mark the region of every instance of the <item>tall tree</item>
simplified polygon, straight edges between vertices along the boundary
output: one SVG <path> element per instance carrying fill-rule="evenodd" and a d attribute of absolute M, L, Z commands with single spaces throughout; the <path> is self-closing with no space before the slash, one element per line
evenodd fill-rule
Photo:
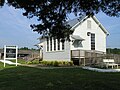
<path fill-rule="evenodd" d="M 2 7 L 4 5 L 5 1 L 6 0 L 0 0 L 0 7 Z"/>
<path fill-rule="evenodd" d="M 114 16 L 119 17 L 120 15 L 120 0 L 7 0 L 7 4 L 16 8 L 17 9 L 23 9 L 25 12 L 22 14 L 28 18 L 38 17 L 37 18 L 40 23 L 36 25 L 35 24 L 31 25 L 33 31 L 36 31 L 44 36 L 48 35 L 59 38 L 69 38 L 69 36 L 72 32 L 71 28 L 67 23 L 67 15 L 73 13 L 77 16 L 86 15 L 89 17 L 90 16 L 94 16 L 92 15 L 96 14 L 101 11 L 110 16 Z M 4 0 L 0 0 L 0 5 L 3 6 Z"/>

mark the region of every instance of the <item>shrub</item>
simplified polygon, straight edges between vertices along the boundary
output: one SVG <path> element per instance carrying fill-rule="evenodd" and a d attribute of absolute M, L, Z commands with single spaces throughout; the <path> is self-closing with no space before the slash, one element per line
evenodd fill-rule
<path fill-rule="evenodd" d="M 70 60 L 69 65 L 72 66 L 74 65 L 72 60 L 71 62 Z"/>
<path fill-rule="evenodd" d="M 73 66 L 73 62 L 71 61 L 63 61 L 63 65 L 68 66 Z"/>
<path fill-rule="evenodd" d="M 48 61 L 41 61 L 40 63 L 44 65 L 47 65 Z"/>
<path fill-rule="evenodd" d="M 51 61 L 46 61 L 46 65 L 48 66 L 52 66 L 53 64 L 53 62 Z"/>
<path fill-rule="evenodd" d="M 29 61 L 28 60 L 27 64 L 33 64 L 33 62 Z"/>
<path fill-rule="evenodd" d="M 68 62 L 70 61 L 40 61 L 40 64 L 47 66 L 73 66 L 73 62 L 72 61 Z M 36 62 L 28 62 L 28 64 L 39 64 Z"/>
<path fill-rule="evenodd" d="M 54 61 L 51 61 L 50 65 L 53 66 L 54 66 Z"/>
<path fill-rule="evenodd" d="M 59 65 L 58 61 L 55 61 L 54 64 L 54 66 L 59 66 Z"/>
<path fill-rule="evenodd" d="M 39 60 L 34 60 L 32 61 L 27 61 L 27 64 L 39 64 Z"/>

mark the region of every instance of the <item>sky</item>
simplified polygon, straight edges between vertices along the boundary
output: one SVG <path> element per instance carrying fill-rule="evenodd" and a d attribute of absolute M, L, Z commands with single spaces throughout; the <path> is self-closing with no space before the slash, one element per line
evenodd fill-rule
<path fill-rule="evenodd" d="M 24 11 L 16 9 L 15 9 L 12 7 L 5 6 L 2 8 L 0 8 L 0 48 L 3 48 L 4 45 L 18 45 L 18 47 L 24 47 L 33 48 L 37 48 L 34 45 L 40 42 L 36 39 L 39 37 L 41 36 L 36 32 L 33 32 L 30 27 L 30 24 L 34 24 L 37 23 L 36 18 L 32 19 L 29 19 L 23 16 L 22 13 L 23 11 L 24 13 Z M 107 47 L 114 48 L 120 48 L 120 17 L 118 18 L 114 17 L 110 17 L 100 12 L 100 13 L 95 16 L 98 18 L 98 19 L 102 24 L 108 31 L 110 34 L 107 38 Z M 71 14 L 70 18 L 74 18 L 73 14 L 72 16 Z"/>
<path fill-rule="evenodd" d="M 106 29 L 109 33 L 111 35 L 107 36 L 107 47 L 110 48 L 120 48 L 120 16 L 119 18 L 117 17 L 112 17 L 108 16 L 103 13 L 100 13 L 96 15 L 96 16 L 100 22 Z"/>
<path fill-rule="evenodd" d="M 40 36 L 36 31 L 36 33 L 31 30 L 30 25 L 31 24 L 32 24 L 36 23 L 35 19 L 33 20 L 29 19 L 22 15 L 23 10 L 22 12 L 22 10 L 17 10 L 11 7 L 5 6 L 1 8 L 0 9 L 0 48 L 1 48 L 5 45 L 18 45 L 18 47 L 22 47 L 37 48 L 34 45 L 40 42 L 36 39 Z"/>

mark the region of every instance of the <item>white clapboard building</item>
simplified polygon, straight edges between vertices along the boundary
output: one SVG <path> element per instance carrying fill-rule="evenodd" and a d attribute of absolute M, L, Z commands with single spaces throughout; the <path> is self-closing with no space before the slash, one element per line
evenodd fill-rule
<path fill-rule="evenodd" d="M 70 29 L 74 30 L 72 34 L 70 36 L 70 43 L 69 41 L 65 41 L 64 43 L 59 40 L 52 38 L 44 38 L 40 44 L 43 48 L 43 60 L 59 60 L 70 61 L 75 58 L 79 58 L 80 59 L 88 57 L 92 55 L 93 54 L 89 54 L 94 52 L 95 55 L 100 54 L 105 54 L 106 52 L 106 39 L 107 35 L 109 35 L 108 31 L 104 28 L 104 27 L 98 20 L 95 16 L 89 18 L 85 16 L 82 16 L 84 17 L 74 19 L 68 22 L 71 27 L 73 27 Z"/>

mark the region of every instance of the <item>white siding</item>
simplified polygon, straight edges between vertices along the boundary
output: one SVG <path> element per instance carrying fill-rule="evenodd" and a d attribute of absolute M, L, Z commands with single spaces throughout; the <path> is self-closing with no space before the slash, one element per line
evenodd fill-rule
<path fill-rule="evenodd" d="M 72 41 L 70 42 L 66 41 L 65 44 L 65 48 L 66 49 L 62 50 L 62 47 L 60 47 L 60 50 L 62 51 L 54 51 L 54 48 L 53 47 L 52 50 L 53 51 L 50 51 L 50 47 L 49 46 L 49 51 L 47 51 L 46 43 L 46 39 L 44 42 L 43 49 L 43 60 L 59 60 L 70 61 L 71 55 L 71 51 L 69 50 L 77 50 L 75 49 L 84 50 L 91 50 L 91 36 L 88 36 L 87 33 L 88 32 L 94 33 L 95 35 L 95 50 L 103 52 L 106 52 L 106 35 L 96 22 L 91 18 L 89 18 L 86 20 L 77 27 L 75 29 L 73 33 L 73 35 L 78 35 L 82 38 L 86 40 L 82 41 L 82 42 L 79 47 L 75 47 L 72 43 L 73 43 Z M 91 27 L 89 28 L 87 28 L 87 20 L 90 20 L 91 22 Z M 56 50 L 58 49 L 57 40 L 56 41 Z M 54 47 L 54 41 L 52 41 L 52 48 L 53 46 Z M 62 46 L 63 45 L 59 45 L 61 46 Z M 50 43 L 48 44 L 50 45 Z"/>
<path fill-rule="evenodd" d="M 89 18 L 82 23 L 76 28 L 75 29 L 74 33 L 72 34 L 74 35 L 78 35 L 84 39 L 86 40 L 82 41 L 82 46 L 77 48 L 72 45 L 72 41 L 71 44 L 71 50 L 78 49 L 87 50 L 91 50 L 91 36 L 87 36 L 87 32 L 95 33 L 95 50 L 99 51 L 106 52 L 106 35 L 103 31 L 99 26 L 100 25 L 96 24 L 96 22 L 91 18 Z M 87 26 L 87 20 L 90 20 L 91 22 L 91 29 L 88 29 Z"/>
<path fill-rule="evenodd" d="M 62 50 L 62 47 L 60 47 L 60 51 L 49 51 L 48 53 L 46 49 L 46 41 L 44 42 L 44 46 L 43 46 L 43 60 L 48 60 L 48 61 L 63 60 L 63 61 L 70 61 L 70 58 L 72 58 L 70 57 L 70 43 L 67 41 L 65 42 L 65 49 L 64 50 Z M 54 47 L 54 42 L 52 46 Z M 57 47 L 57 44 L 56 44 L 56 47 Z M 59 45 L 62 46 L 62 45 Z M 60 43 L 61 44 L 61 43 Z"/>

